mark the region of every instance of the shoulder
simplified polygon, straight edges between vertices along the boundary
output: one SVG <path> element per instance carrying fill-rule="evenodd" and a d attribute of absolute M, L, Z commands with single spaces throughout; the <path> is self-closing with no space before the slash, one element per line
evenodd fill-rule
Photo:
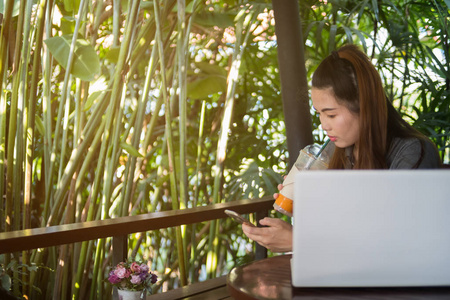
<path fill-rule="evenodd" d="M 390 169 L 400 169 L 423 168 L 429 169 L 434 168 L 439 168 L 441 164 L 439 156 L 435 147 L 430 140 L 426 139 L 412 138 L 394 138 L 387 155 L 387 162 Z"/>

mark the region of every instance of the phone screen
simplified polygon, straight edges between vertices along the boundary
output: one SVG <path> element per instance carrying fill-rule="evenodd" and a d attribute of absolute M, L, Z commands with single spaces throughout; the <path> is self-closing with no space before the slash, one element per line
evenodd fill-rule
<path fill-rule="evenodd" d="M 251 226 L 255 227 L 257 227 L 253 224 L 247 219 L 243 217 L 234 211 L 230 210 L 225 210 L 224 212 L 233 219 L 241 224 L 245 223 Z"/>

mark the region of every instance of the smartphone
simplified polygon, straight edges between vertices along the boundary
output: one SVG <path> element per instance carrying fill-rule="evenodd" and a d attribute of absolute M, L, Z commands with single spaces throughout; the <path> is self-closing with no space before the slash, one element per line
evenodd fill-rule
<path fill-rule="evenodd" d="M 225 210 L 224 212 L 233 219 L 241 224 L 245 223 L 251 226 L 255 227 L 257 227 L 253 224 L 247 219 L 243 217 L 234 211 L 230 210 Z"/>

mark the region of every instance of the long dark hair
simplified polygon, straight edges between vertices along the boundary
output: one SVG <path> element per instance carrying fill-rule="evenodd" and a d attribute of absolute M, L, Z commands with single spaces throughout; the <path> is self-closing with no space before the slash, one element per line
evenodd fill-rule
<path fill-rule="evenodd" d="M 380 76 L 366 54 L 354 45 L 346 45 L 337 51 L 333 51 L 331 55 L 324 59 L 315 72 L 312 79 L 312 88 L 326 89 L 331 87 L 339 104 L 344 105 L 352 112 L 360 115 L 360 136 L 358 142 L 358 157 L 356 157 L 355 169 L 382 169 L 387 168 L 386 155 L 394 137 L 415 137 L 423 140 L 425 137 L 405 121 L 401 117 L 386 97 Z M 329 165 L 329 169 L 344 169 L 347 160 L 344 149 L 337 147 Z"/>

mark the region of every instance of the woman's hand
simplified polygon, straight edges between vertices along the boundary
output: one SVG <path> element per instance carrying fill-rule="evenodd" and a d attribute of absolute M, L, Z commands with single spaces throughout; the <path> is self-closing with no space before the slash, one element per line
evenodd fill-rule
<path fill-rule="evenodd" d="M 283 187 L 283 184 L 279 183 L 277 187 L 279 191 L 281 191 Z M 279 195 L 279 193 L 274 193 L 273 195 L 274 199 L 277 199 Z M 283 180 L 285 180 L 287 176 L 286 174 L 283 178 Z"/>
<path fill-rule="evenodd" d="M 259 221 L 260 224 L 268 227 L 254 227 L 244 224 L 242 226 L 243 232 L 252 240 L 253 240 L 262 246 L 265 247 L 273 252 L 287 252 L 292 251 L 292 225 L 280 219 L 276 218 L 269 218 L 267 217 Z"/>
<path fill-rule="evenodd" d="M 283 185 L 282 184 L 278 184 L 277 189 L 278 187 L 278 189 L 280 192 L 283 187 Z M 279 195 L 279 193 L 274 193 L 273 195 L 274 199 L 277 199 Z"/>

